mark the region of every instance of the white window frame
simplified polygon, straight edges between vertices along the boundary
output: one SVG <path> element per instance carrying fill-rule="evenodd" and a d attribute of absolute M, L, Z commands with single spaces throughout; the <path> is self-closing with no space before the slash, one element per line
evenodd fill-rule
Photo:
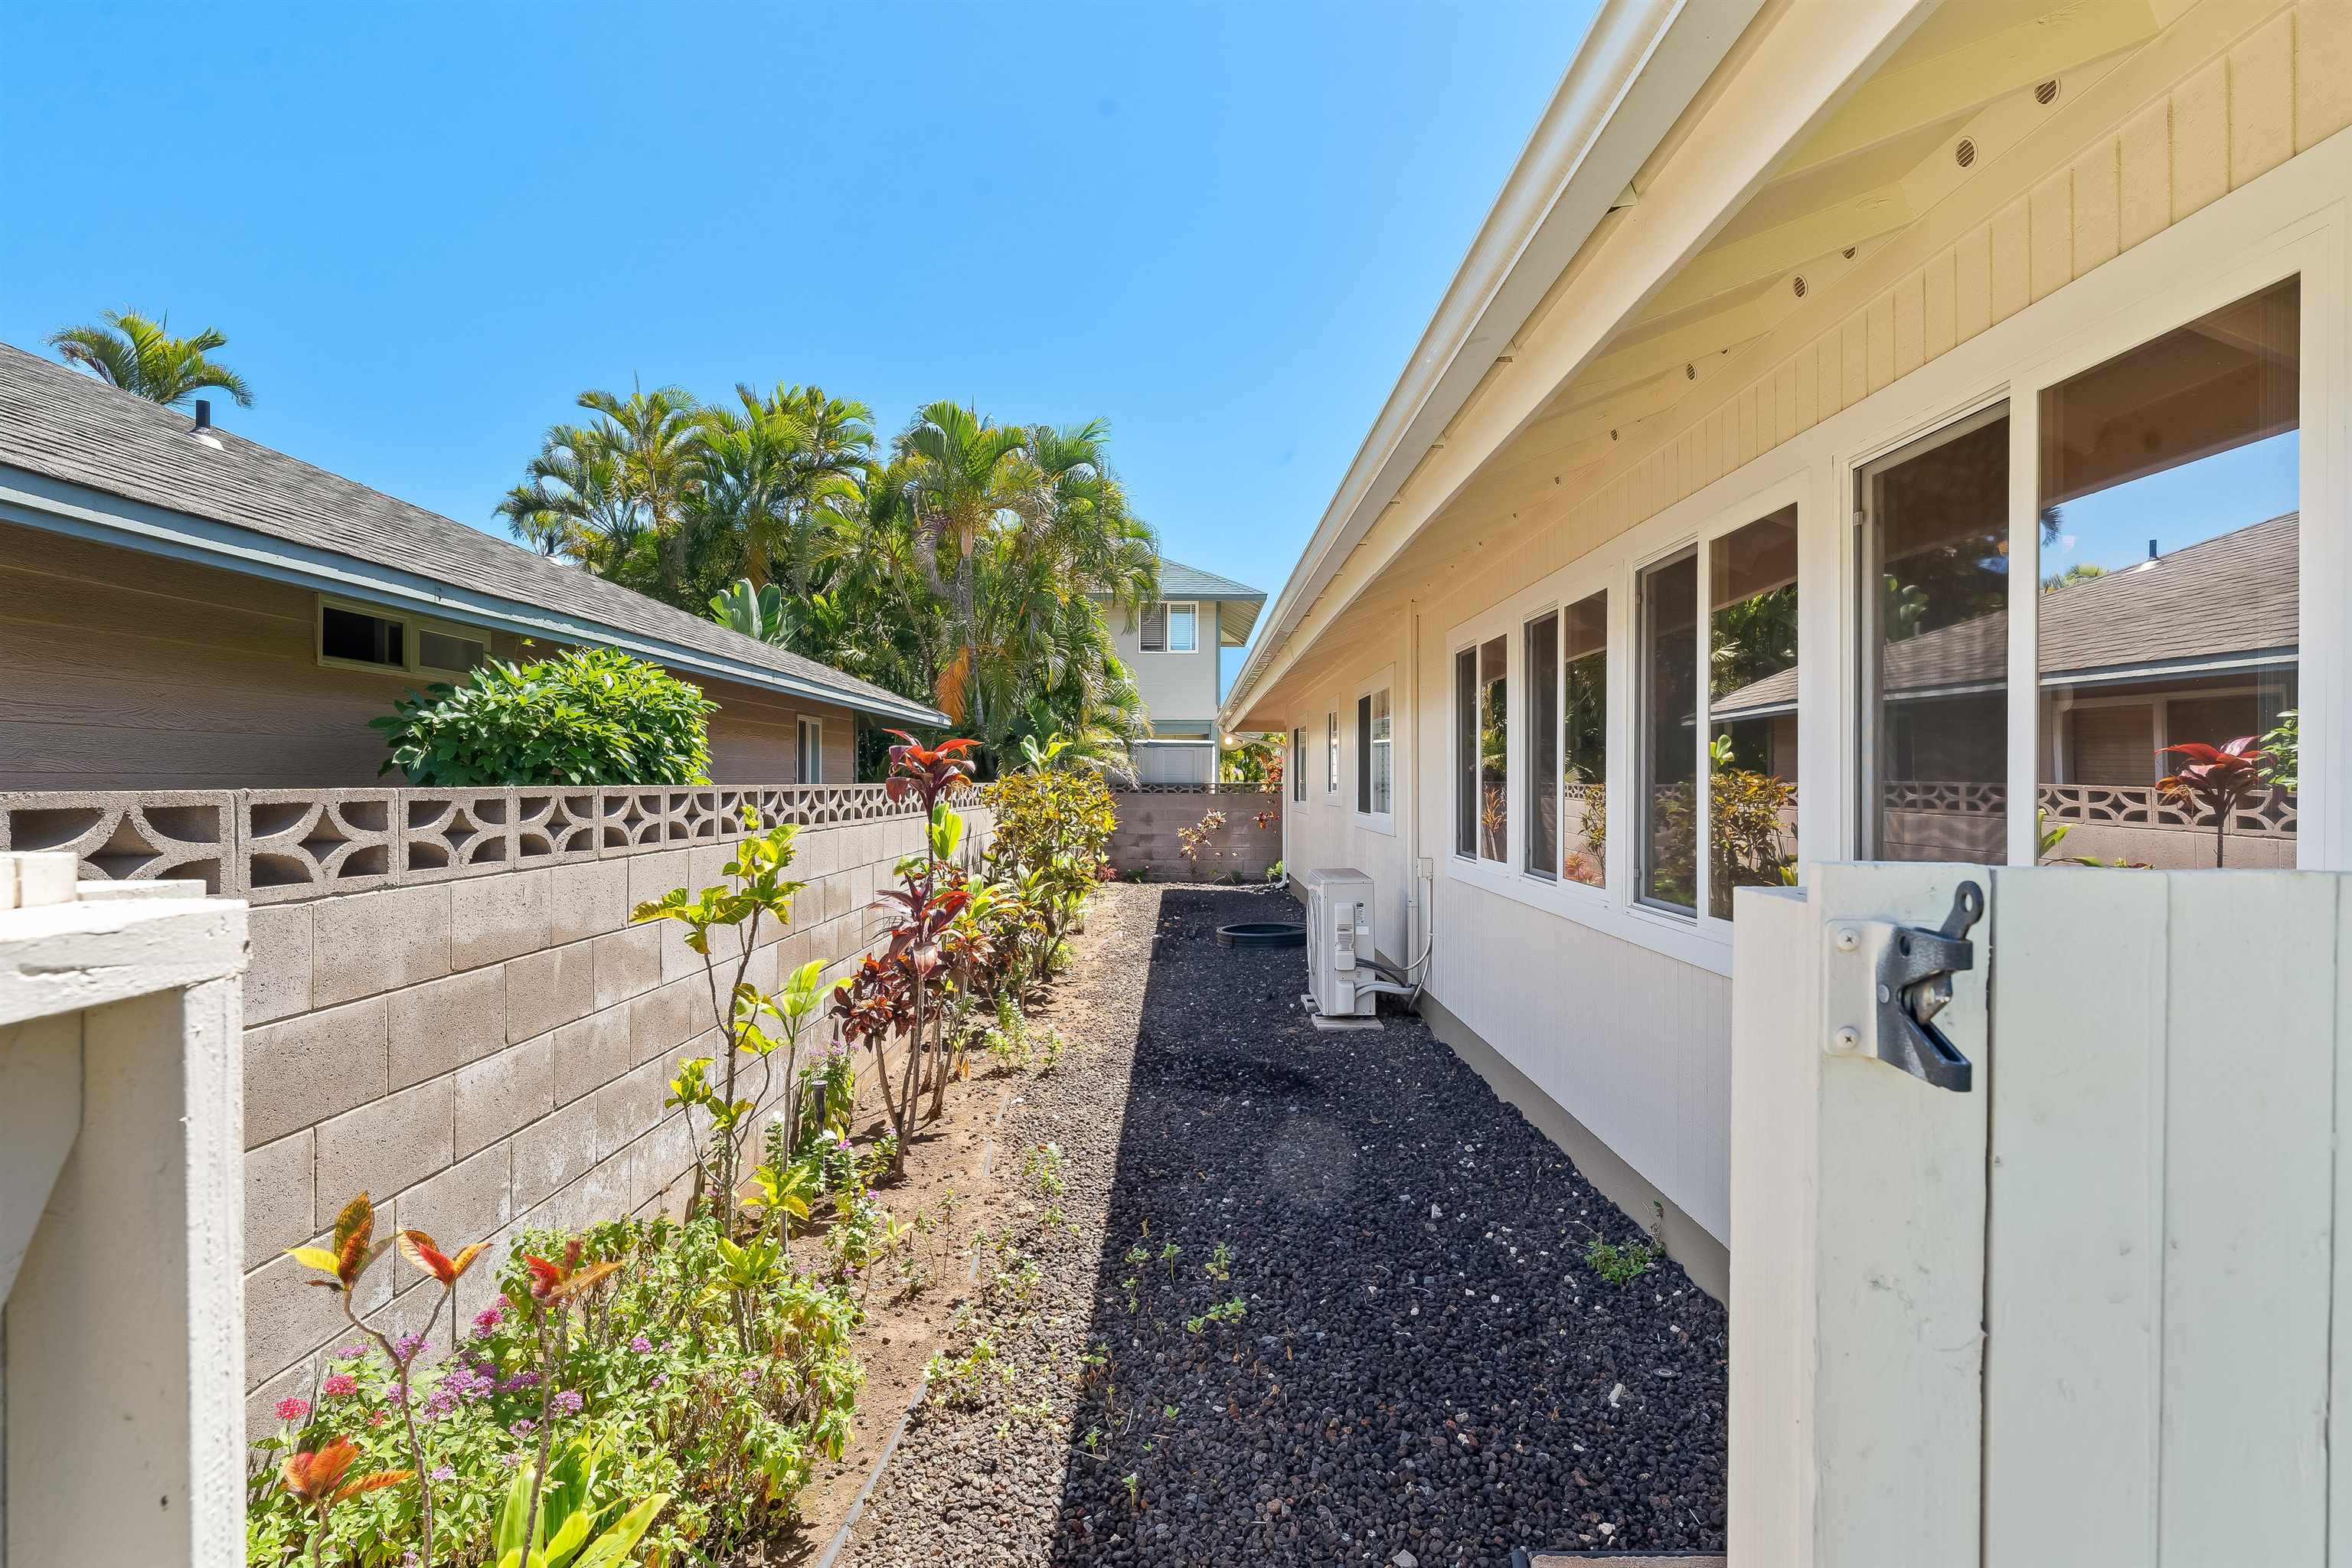
<path fill-rule="evenodd" d="M 1354 825 L 1370 831 L 1394 837 L 1396 831 L 1396 802 L 1399 790 L 1397 732 L 1399 723 L 1394 665 L 1390 663 L 1357 686 L 1347 707 L 1348 722 L 1353 723 L 1360 701 L 1385 692 L 1389 708 L 1390 795 L 1388 810 L 1369 812 L 1357 808 L 1359 795 L 1351 790 L 1346 800 Z M 1370 752 L 1360 742 L 1354 750 L 1352 772 L 1368 784 L 1370 779 Z"/>
<path fill-rule="evenodd" d="M 1339 790 L 1342 773 L 1341 757 L 1341 729 L 1339 710 L 1335 707 L 1326 711 L 1326 772 L 1325 787 L 1326 804 L 1336 804 Z"/>
<path fill-rule="evenodd" d="M 1200 600 L 1177 601 L 1163 600 L 1155 602 L 1155 606 L 1161 611 L 1163 647 L 1153 648 L 1144 641 L 1143 621 L 1139 620 L 1138 645 L 1140 653 L 1158 655 L 1189 655 L 1199 651 Z M 1189 646 L 1179 647 L 1173 645 L 1171 633 L 1174 613 L 1181 608 L 1189 615 L 1192 633 Z"/>
<path fill-rule="evenodd" d="M 2343 193 L 2352 189 L 2352 139 L 2336 138 L 2303 153 L 1628 529 L 1566 567 L 1451 627 L 1444 639 L 1444 740 L 1425 756 L 1444 772 L 1444 807 L 1433 845 L 1438 873 L 1720 973 L 1729 973 L 1732 923 L 1707 916 L 1707 857 L 1701 847 L 1696 916 L 1671 914 L 1633 901 L 1633 800 L 1640 717 L 1634 689 L 1634 574 L 1696 543 L 1702 607 L 1708 591 L 1711 542 L 1794 502 L 1799 506 L 1799 851 L 1801 864 L 1853 857 L 1858 845 L 1858 652 L 1854 591 L 1856 478 L 1863 466 L 2005 400 L 2011 422 L 2010 574 L 2020 584 L 2040 582 L 2038 421 L 2042 391 L 2292 276 L 2301 275 L 2299 681 L 2305 787 L 2298 802 L 2297 866 L 2305 869 L 2343 869 L 2352 858 L 2352 791 L 2343 779 L 2352 666 L 2344 607 L 2352 602 L 2352 549 L 2346 538 L 2347 443 L 2341 430 L 2352 371 L 2344 301 L 2352 291 L 2352 233 Z M 1509 863 L 1465 860 L 1453 851 L 1457 791 L 1454 654 L 1506 632 L 1514 680 L 1523 685 L 1521 626 L 1549 600 L 1570 605 L 1601 588 L 1609 590 L 1607 889 L 1519 874 L 1524 761 L 1516 759 Z M 2038 593 L 2026 592 L 2010 604 L 2010 798 L 2033 800 L 2039 766 L 2036 702 L 2016 699 L 2038 691 Z M 2034 858 L 2032 813 L 2009 814 L 2009 863 L 2028 866 Z M 1708 693 L 1702 680 L 1693 742 L 1702 780 Z M 1708 615 L 1698 616 L 1694 657 L 1703 658 Z M 1702 789 L 1700 832 L 1709 830 Z"/>
<path fill-rule="evenodd" d="M 1307 731 L 1302 723 L 1294 727 L 1291 732 L 1290 783 L 1290 798 L 1293 805 L 1305 805 L 1307 797 Z"/>
<path fill-rule="evenodd" d="M 407 611 L 331 595 L 319 594 L 314 595 L 313 621 L 314 658 L 319 667 L 384 675 L 395 674 L 459 682 L 469 679 L 472 672 L 421 663 L 424 636 L 429 632 L 480 644 L 486 659 L 496 655 L 492 636 L 487 628 L 416 615 Z M 402 626 L 404 663 L 397 666 L 328 656 L 324 650 L 324 613 L 330 607 Z"/>
<path fill-rule="evenodd" d="M 824 721 L 818 717 L 800 716 L 796 721 L 796 770 L 805 774 L 795 781 L 800 785 L 820 785 L 824 783 L 823 743 Z M 808 766 L 802 770 L 798 765 L 804 757 Z"/>

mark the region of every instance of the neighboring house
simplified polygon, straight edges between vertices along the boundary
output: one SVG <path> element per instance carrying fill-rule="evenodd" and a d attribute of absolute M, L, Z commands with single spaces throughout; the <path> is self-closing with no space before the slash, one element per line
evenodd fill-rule
<path fill-rule="evenodd" d="M 936 710 L 364 487 L 11 347 L 0 346 L 0 790 L 359 786 L 377 783 L 385 742 L 367 722 L 433 679 L 457 679 L 486 656 L 510 658 L 566 645 L 608 645 L 653 660 L 698 685 L 719 707 L 710 721 L 711 778 L 719 783 L 854 783 L 856 725 L 943 723 Z"/>
<path fill-rule="evenodd" d="M 1150 738 L 1133 747 L 1139 780 L 1146 784 L 1213 783 L 1217 773 L 1221 649 L 1244 646 L 1265 600 L 1263 593 L 1212 573 L 1163 558 L 1159 577 L 1162 600 L 1141 608 L 1131 625 L 1114 613 L 1110 625 L 1118 654 L 1131 671 L 1150 715 Z"/>
<path fill-rule="evenodd" d="M 2352 222 L 2352 6 L 2249 0 L 1787 5 L 1607 3 L 1281 594 L 1220 715 L 1226 731 L 1280 731 L 1293 746 L 1285 865 L 1360 868 L 1375 880 L 1377 948 L 1399 965 L 1428 956 L 1422 1008 L 1643 1222 L 1658 1207 L 1672 1250 L 1718 1292 L 1727 1278 L 1734 887 L 1805 878 L 1824 860 L 1954 858 L 2035 863 L 2040 829 L 2069 826 L 2057 857 L 2339 869 L 2352 862 L 2352 795 L 2339 764 L 2351 680 L 2342 426 L 2352 324 L 2339 305 Z M 2156 799 L 2159 745 L 2263 733 L 2296 711 L 2302 735 L 2295 794 L 2273 785 L 2218 826 L 2202 803 Z"/>

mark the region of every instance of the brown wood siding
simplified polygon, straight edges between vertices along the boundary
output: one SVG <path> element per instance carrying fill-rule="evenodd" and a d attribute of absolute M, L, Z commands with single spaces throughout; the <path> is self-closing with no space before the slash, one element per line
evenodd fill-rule
<path fill-rule="evenodd" d="M 415 684 L 404 677 L 320 666 L 315 656 L 315 596 L 309 589 L 0 522 L 0 790 L 349 787 L 404 782 L 377 773 L 384 753 L 381 734 L 367 726 Z M 796 711 L 780 696 L 730 681 L 700 682 L 723 710 L 712 720 L 713 778 L 722 783 L 793 783 Z M 826 783 L 855 783 L 853 716 L 842 708 L 809 708 L 824 721 Z M 525 651 L 520 638 L 500 632 L 490 637 L 495 654 L 510 658 Z"/>
<path fill-rule="evenodd" d="M 2073 742 L 2064 783 L 2144 786 L 2153 784 L 2157 776 L 2154 708 L 2147 704 L 2119 707 L 2076 709 L 2072 715 Z"/>

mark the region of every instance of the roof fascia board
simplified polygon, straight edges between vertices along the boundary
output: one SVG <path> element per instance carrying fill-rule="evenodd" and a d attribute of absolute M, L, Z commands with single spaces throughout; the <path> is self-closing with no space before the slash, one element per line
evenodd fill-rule
<path fill-rule="evenodd" d="M 1260 638 L 1257 661 L 1314 601 L 1370 524 L 1502 356 L 1553 283 L 1611 210 L 1625 201 L 1633 179 L 1759 11 L 1764 0 L 1607 0 L 1600 11 L 1297 563 L 1274 601 L 1269 626 L 1277 636 Z M 1245 668 L 1237 689 L 1246 689 L 1255 672 Z"/>
<path fill-rule="evenodd" d="M 1349 549 L 1365 546 L 1353 564 L 1339 551 L 1297 605 L 1286 602 L 1307 564 L 1303 561 L 1279 604 L 1272 635 L 1264 637 L 1237 680 L 1226 714 L 1235 719 L 1313 637 L 1300 634 L 1327 626 L 1511 437 L 1535 418 L 1545 405 L 1740 207 L 1790 146 L 1798 146 L 1934 10 L 1937 0 L 1853 0 L 1840 8 L 1836 28 L 1806 26 L 1795 16 L 1770 30 L 1705 111 L 1640 200 L 1576 259 L 1580 270 L 1572 303 L 1555 307 L 1486 383 L 1477 408 L 1438 446 L 1410 455 L 1417 492 L 1403 504 L 1361 510 L 1351 520 Z M 1344 567 L 1350 568 L 1341 592 L 1324 593 Z M 1548 290 L 1557 271 L 1537 279 Z M 1685 108 L 1703 81 L 1684 96 Z"/>
<path fill-rule="evenodd" d="M 909 701 L 887 704 L 771 670 L 545 609 L 469 591 L 429 578 L 0 465 L 0 520 L 100 542 L 403 609 L 423 609 L 452 621 L 557 641 L 610 645 L 671 667 L 775 689 L 835 707 L 930 725 L 948 722 L 944 715 Z"/>

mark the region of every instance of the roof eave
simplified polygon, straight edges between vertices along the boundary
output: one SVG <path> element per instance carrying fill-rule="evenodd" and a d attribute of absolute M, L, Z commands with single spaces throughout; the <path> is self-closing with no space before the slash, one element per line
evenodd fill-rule
<path fill-rule="evenodd" d="M 1247 706 L 1271 651 L 1283 641 L 1527 321 L 1556 279 L 1629 189 L 1630 182 L 1761 7 L 1763 0 L 1605 0 L 1392 391 L 1273 605 L 1267 630 L 1237 678 L 1223 716 L 1229 723 Z"/>
<path fill-rule="evenodd" d="M 396 608 L 421 609 L 452 621 L 562 642 L 604 644 L 646 657 L 668 668 L 757 686 L 872 716 L 928 726 L 946 726 L 947 715 L 919 703 L 845 690 L 576 616 L 454 586 L 433 578 L 287 541 L 260 531 L 176 511 L 0 464 L 0 520 L 248 575 L 268 578 Z"/>

